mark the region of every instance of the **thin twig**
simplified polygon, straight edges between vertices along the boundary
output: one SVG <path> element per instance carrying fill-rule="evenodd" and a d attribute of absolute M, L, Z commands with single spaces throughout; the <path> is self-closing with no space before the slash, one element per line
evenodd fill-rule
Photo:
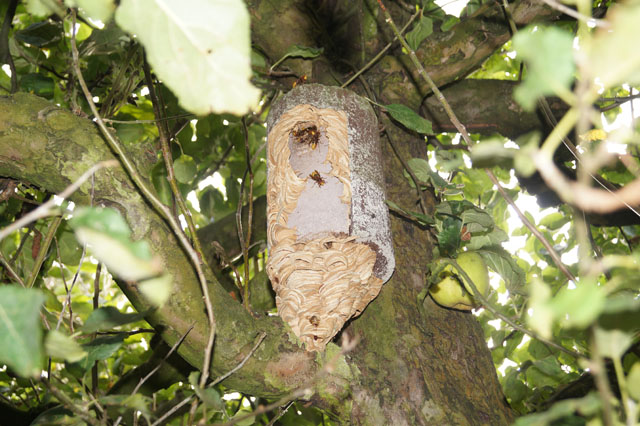
<path fill-rule="evenodd" d="M 391 16 L 381 0 L 378 0 L 378 3 L 385 16 L 385 20 L 391 27 L 394 33 L 399 40 L 406 51 L 407 51 L 412 62 L 418 71 L 419 74 L 429 86 L 436 97 L 443 107 L 453 125 L 458 131 L 467 144 L 472 147 L 473 143 L 464 125 L 459 120 L 453 111 L 450 105 L 440 90 L 428 74 L 419 60 L 415 52 L 408 44 L 398 29 Z"/>
<path fill-rule="evenodd" d="M 366 71 L 372 66 L 390 49 L 393 44 L 397 39 L 396 36 L 392 41 L 387 44 L 380 52 L 359 70 L 340 87 L 344 88 L 349 85 L 357 78 Z M 420 10 L 416 10 L 416 11 L 410 18 L 405 25 L 400 31 L 400 34 L 403 34 L 420 13 Z"/>
<path fill-rule="evenodd" d="M 209 387 L 214 386 L 227 378 L 244 366 L 248 360 L 255 352 L 265 338 L 266 336 L 266 332 L 262 332 L 258 337 L 258 338 L 252 349 L 249 352 L 238 365 L 228 372 L 217 378 L 209 385 Z"/>
<path fill-rule="evenodd" d="M 217 423 L 213 425 L 220 426 L 231 426 L 235 424 L 243 421 L 250 418 L 266 413 L 291 402 L 303 396 L 312 392 L 311 388 L 303 387 L 296 390 L 288 395 L 273 403 L 268 405 L 259 407 L 255 410 L 245 415 L 234 418 L 227 422 L 223 423 Z"/>
<path fill-rule="evenodd" d="M 522 222 L 542 244 L 548 252 L 556 265 L 563 273 L 569 281 L 577 282 L 575 277 L 564 264 L 557 252 L 541 233 L 528 219 L 522 212 L 504 189 L 499 181 L 490 169 L 485 169 L 485 172 L 508 204 L 512 207 Z"/>
<path fill-rule="evenodd" d="M 99 309 L 100 280 L 102 266 L 102 262 L 99 262 L 97 266 L 96 271 L 94 278 L 94 282 L 93 307 L 93 312 Z M 98 385 L 98 364 L 97 359 L 92 367 L 92 394 L 97 397 Z M 97 333 L 93 333 L 92 340 L 95 340 Z"/>
<path fill-rule="evenodd" d="M 236 216 L 238 237 L 242 251 L 244 263 L 243 301 L 244 306 L 247 311 L 251 312 L 249 297 L 249 252 L 248 248 L 250 244 L 253 214 L 253 191 L 254 177 L 250 153 L 250 148 L 248 138 L 248 131 L 245 119 L 243 117 L 242 121 L 243 127 L 245 151 L 247 167 L 244 174 L 240 188 L 240 193 Z M 249 177 L 249 188 L 248 201 L 249 207 L 248 212 L 246 238 L 243 234 L 242 215 L 243 195 L 246 182 L 247 173 Z"/>
<path fill-rule="evenodd" d="M 270 422 L 266 425 L 269 426 L 273 426 L 277 420 L 279 420 L 288 410 L 294 402 L 295 401 L 291 401 L 283 407 L 280 407 L 280 409 L 277 415 L 272 418 Z"/>
<path fill-rule="evenodd" d="M 593 23 L 593 25 L 598 26 L 604 29 L 609 29 L 611 25 L 607 21 L 594 18 L 584 15 L 575 10 L 568 7 L 554 0 L 540 0 L 549 6 L 577 20 L 589 23 Z"/>
<path fill-rule="evenodd" d="M 155 124 L 161 122 L 165 122 L 181 118 L 196 118 L 195 114 L 188 113 L 180 114 L 172 116 L 158 118 L 146 120 L 120 120 L 103 118 L 103 121 L 107 123 L 122 124 Z"/>
<path fill-rule="evenodd" d="M 102 133 L 110 147 L 117 154 L 120 161 L 137 187 L 154 208 L 167 222 L 180 243 L 187 253 L 196 272 L 202 291 L 210 329 L 207 344 L 205 349 L 201 380 L 205 383 L 208 377 L 215 337 L 216 325 L 214 314 L 207 286 L 207 282 L 201 266 L 201 261 L 198 255 L 182 231 L 180 225 L 175 219 L 170 211 L 155 195 L 140 176 L 132 162 L 126 154 L 120 143 L 111 133 L 102 119 L 98 111 L 81 72 L 79 64 L 79 57 L 75 37 L 75 9 L 72 13 L 73 21 L 73 27 L 71 40 L 73 67 L 88 104 Z"/>
<path fill-rule="evenodd" d="M 42 218 L 56 214 L 57 207 L 56 205 L 57 201 L 56 197 L 51 197 L 51 199 L 26 215 L 11 224 L 0 231 L 0 241 L 12 232 L 23 227 L 28 224 Z M 65 199 L 69 197 L 74 192 L 97 171 L 105 167 L 111 167 L 118 164 L 116 160 L 108 160 L 98 163 L 89 169 L 74 182 L 57 195 L 58 198 Z"/>
<path fill-rule="evenodd" d="M 13 269 L 9 262 L 6 259 L 2 253 L 1 251 L 0 254 L 0 262 L 4 266 L 6 270 L 12 278 L 16 280 L 22 287 L 26 287 L 25 283 L 19 275 Z"/>

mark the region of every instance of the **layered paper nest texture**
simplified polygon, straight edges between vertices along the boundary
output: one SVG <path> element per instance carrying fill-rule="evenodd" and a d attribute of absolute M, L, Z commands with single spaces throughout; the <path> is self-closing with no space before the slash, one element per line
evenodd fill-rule
<path fill-rule="evenodd" d="M 380 160 L 377 121 L 368 103 L 348 90 L 318 85 L 303 85 L 293 90 L 273 106 L 268 119 L 268 174 L 267 207 L 269 256 L 267 270 L 274 290 L 279 314 L 305 344 L 307 350 L 323 350 L 326 345 L 340 330 L 348 319 L 361 313 L 369 302 L 377 296 L 382 285 L 392 275 L 394 263 Z"/>

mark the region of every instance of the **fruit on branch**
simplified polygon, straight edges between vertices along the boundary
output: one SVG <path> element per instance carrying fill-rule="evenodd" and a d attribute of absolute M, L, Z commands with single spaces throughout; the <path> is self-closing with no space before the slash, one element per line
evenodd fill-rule
<path fill-rule="evenodd" d="M 458 272 L 451 264 L 447 264 L 437 277 L 441 279 L 429 289 L 432 297 L 438 304 L 442 306 L 459 310 L 470 310 L 479 305 L 479 301 L 475 301 L 473 290 L 469 284 Z M 467 273 L 479 292 L 486 297 L 489 287 L 489 279 L 487 266 L 481 255 L 475 252 L 462 252 L 456 260 L 459 266 Z M 442 259 L 436 262 L 445 262 Z"/>

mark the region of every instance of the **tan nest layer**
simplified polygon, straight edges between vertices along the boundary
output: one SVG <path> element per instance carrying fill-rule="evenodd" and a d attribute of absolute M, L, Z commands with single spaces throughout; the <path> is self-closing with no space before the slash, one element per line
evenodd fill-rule
<path fill-rule="evenodd" d="M 348 319 L 359 314 L 380 291 L 382 280 L 372 275 L 377 253 L 367 245 L 356 242 L 357 236 L 348 236 L 343 232 L 324 232 L 314 235 L 298 235 L 298 229 L 287 225 L 288 218 L 296 208 L 301 194 L 315 185 L 321 186 L 325 183 L 295 171 L 290 164 L 290 145 L 292 138 L 309 145 L 309 149 L 316 150 L 317 135 L 303 129 L 314 125 L 328 145 L 328 149 L 324 164 L 330 164 L 329 176 L 338 180 L 343 185 L 339 200 L 350 208 L 351 200 L 351 190 L 347 118 L 345 112 L 328 109 L 321 109 L 308 105 L 298 105 L 282 115 L 277 124 L 269 131 L 267 204 L 269 255 L 267 270 L 276 295 L 276 302 L 280 316 L 290 325 L 293 331 L 306 345 L 307 350 L 323 350 L 326 345 L 340 330 Z"/>

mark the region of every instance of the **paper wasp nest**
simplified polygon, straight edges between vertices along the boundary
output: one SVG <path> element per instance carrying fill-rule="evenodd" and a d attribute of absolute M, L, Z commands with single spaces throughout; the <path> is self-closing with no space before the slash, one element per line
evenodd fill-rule
<path fill-rule="evenodd" d="M 390 277 L 395 266 L 384 191 L 376 117 L 367 102 L 348 90 L 314 84 L 300 86 L 287 94 L 273 106 L 268 118 L 268 174 L 267 209 L 269 256 L 267 270 L 274 290 L 279 314 L 306 345 L 307 350 L 322 350 L 349 318 L 360 314 Z"/>

